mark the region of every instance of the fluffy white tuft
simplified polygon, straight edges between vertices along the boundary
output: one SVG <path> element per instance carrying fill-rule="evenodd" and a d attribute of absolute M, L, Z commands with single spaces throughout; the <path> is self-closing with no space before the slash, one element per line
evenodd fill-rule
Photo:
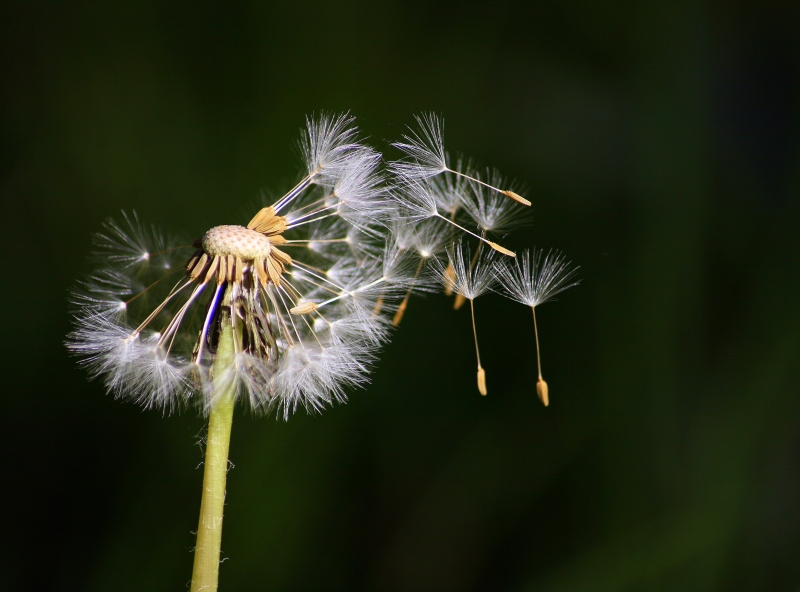
<path fill-rule="evenodd" d="M 496 281 L 494 268 L 495 258 L 494 251 L 489 250 L 478 247 L 477 257 L 473 257 L 468 246 L 460 242 L 448 249 L 448 258 L 454 272 L 452 276 L 448 275 L 444 266 L 439 261 L 434 268 L 434 272 L 439 282 L 449 287 L 455 292 L 468 299 L 473 300 L 491 290 Z"/>
<path fill-rule="evenodd" d="M 542 250 L 535 248 L 531 251 L 524 250 L 513 262 L 504 261 L 496 267 L 496 276 L 505 293 L 511 298 L 523 304 L 533 307 L 548 301 L 561 292 L 580 283 L 575 278 L 578 268 L 571 265 L 559 251 L 550 251 L 544 256 Z"/>
<path fill-rule="evenodd" d="M 409 133 L 402 135 L 405 141 L 392 144 L 408 157 L 404 160 L 391 163 L 392 170 L 399 175 L 412 180 L 428 179 L 441 173 L 448 169 L 448 159 L 443 144 L 442 130 L 443 126 L 441 119 L 435 113 L 424 113 L 415 117 L 419 127 L 419 131 L 409 128 Z"/>
<path fill-rule="evenodd" d="M 349 166 L 353 158 L 358 156 L 358 151 L 361 147 L 357 142 L 357 129 L 353 124 L 355 118 L 346 113 L 335 116 L 322 113 L 316 117 L 308 117 L 301 141 L 301 147 L 308 173 L 315 183 L 326 185 L 332 184 L 340 173 Z"/>
<path fill-rule="evenodd" d="M 458 193 L 463 209 L 472 221 L 483 231 L 489 233 L 504 233 L 516 227 L 524 224 L 528 221 L 529 211 L 513 200 L 498 192 L 494 187 L 510 187 L 505 179 L 496 171 L 487 171 L 486 181 L 492 188 L 472 180 L 467 180 Z M 470 173 L 476 179 L 483 180 L 478 173 Z"/>

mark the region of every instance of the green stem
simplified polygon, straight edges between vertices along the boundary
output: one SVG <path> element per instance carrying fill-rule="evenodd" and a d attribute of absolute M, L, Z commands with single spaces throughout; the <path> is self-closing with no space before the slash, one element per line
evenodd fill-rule
<path fill-rule="evenodd" d="M 229 446 L 234 404 L 235 385 L 233 380 L 226 380 L 225 375 L 234 362 L 234 337 L 229 315 L 223 312 L 219 341 L 216 357 L 212 370 L 215 404 L 210 408 L 204 468 L 204 478 L 191 587 L 191 592 L 214 592 L 218 587 L 219 563 Z"/>

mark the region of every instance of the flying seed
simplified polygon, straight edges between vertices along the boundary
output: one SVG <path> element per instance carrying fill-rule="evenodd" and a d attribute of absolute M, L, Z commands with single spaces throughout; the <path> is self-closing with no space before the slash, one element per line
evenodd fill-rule
<path fill-rule="evenodd" d="M 536 387 L 537 393 L 539 398 L 546 407 L 549 405 L 548 386 L 546 382 L 540 377 L 537 382 Z"/>
<path fill-rule="evenodd" d="M 478 390 L 482 396 L 486 396 L 487 394 L 486 381 L 486 377 L 485 370 L 481 367 L 479 367 L 477 373 L 477 378 Z"/>
<path fill-rule="evenodd" d="M 404 299 L 400 304 L 393 318 L 392 323 L 393 326 L 398 326 L 402 319 L 407 305 L 407 299 Z"/>
<path fill-rule="evenodd" d="M 512 191 L 508 190 L 504 190 L 500 192 L 506 196 L 519 203 L 526 206 L 531 206 L 531 202 L 518 194 Z"/>
<path fill-rule="evenodd" d="M 512 257 L 516 257 L 515 253 L 491 241 L 486 240 L 485 242 L 492 248 L 501 253 L 508 256 Z"/>

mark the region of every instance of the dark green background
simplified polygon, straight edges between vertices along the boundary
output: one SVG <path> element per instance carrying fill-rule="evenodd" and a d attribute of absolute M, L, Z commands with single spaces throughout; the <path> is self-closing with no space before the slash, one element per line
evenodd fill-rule
<path fill-rule="evenodd" d="M 160 3 L 4 3 L 0 13 L 0 178 L 3 268 L 0 590 L 181 591 L 189 580 L 200 493 L 202 419 L 190 414 L 168 417 L 114 401 L 66 355 L 67 290 L 87 271 L 91 236 L 106 217 L 129 209 L 166 230 L 197 237 L 212 225 L 247 222 L 262 191 L 273 196 L 288 188 L 300 169 L 296 141 L 306 113 L 351 110 L 372 142 L 383 149 L 424 109 L 444 115 L 446 144 L 527 184 L 534 222 L 506 240 L 509 247 L 556 246 L 581 267 L 582 284 L 539 310 L 544 363 L 553 403 L 546 410 L 536 401 L 530 311 L 494 296 L 479 300 L 477 314 L 490 393 L 477 395 L 468 312 L 454 313 L 441 295 L 414 300 L 366 390 L 319 416 L 297 415 L 287 423 L 238 413 L 234 422 L 221 573 L 221 590 L 597 591 L 800 590 L 800 315 L 797 308 L 800 279 L 800 13 L 795 2 L 550 1 L 442 4 L 410 2 Z"/>

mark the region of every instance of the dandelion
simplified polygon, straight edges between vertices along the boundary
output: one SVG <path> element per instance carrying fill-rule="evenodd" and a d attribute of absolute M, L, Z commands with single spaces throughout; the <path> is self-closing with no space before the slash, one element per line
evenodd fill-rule
<path fill-rule="evenodd" d="M 306 170 L 295 186 L 277 201 L 260 209 L 246 225 L 229 224 L 213 226 L 193 242 L 176 238 L 142 222 L 136 214 L 124 214 L 121 221 L 108 220 L 95 239 L 95 256 L 100 268 L 80 284 L 71 297 L 75 326 L 66 343 L 92 377 L 101 380 L 113 396 L 168 413 L 191 406 L 208 416 L 203 488 L 191 590 L 215 590 L 217 586 L 228 453 L 234 405 L 243 404 L 259 415 L 274 412 L 285 420 L 302 408 L 312 414 L 347 399 L 347 389 L 365 385 L 378 351 L 404 316 L 412 293 L 443 289 L 470 301 L 479 393 L 486 395 L 486 373 L 481 364 L 473 302 L 500 280 L 511 296 L 534 307 L 566 287 L 573 275 L 559 256 L 523 255 L 522 262 L 497 264 L 496 253 L 514 258 L 516 254 L 488 238 L 506 231 L 520 221 L 518 204 L 531 205 L 519 195 L 495 172 L 482 178 L 460 159 L 452 169 L 443 147 L 440 120 L 433 115 L 417 117 L 421 129 L 397 145 L 408 157 L 384 167 L 380 154 L 362 142 L 351 115 L 323 116 L 307 118 L 300 145 Z M 465 240 L 479 241 L 473 257 Z"/>
<path fill-rule="evenodd" d="M 73 299 L 76 326 L 68 340 L 68 349 L 81 357 L 91 376 L 101 378 L 114 396 L 168 412 L 194 404 L 209 416 L 205 471 L 192 589 L 216 588 L 228 444 L 234 404 L 242 401 L 258 414 L 275 410 L 285 419 L 302 407 L 312 413 L 347 398 L 345 388 L 363 386 L 378 348 L 388 339 L 388 318 L 371 313 L 380 297 L 389 311 L 419 283 L 409 258 L 398 253 L 386 222 L 393 207 L 379 169 L 380 155 L 359 142 L 350 116 L 309 118 L 302 143 L 308 173 L 283 198 L 257 212 L 247 225 L 215 225 L 192 244 L 167 238 L 132 215 L 125 215 L 122 224 L 109 220 L 96 239 L 97 257 L 106 264 L 82 284 Z"/>
<path fill-rule="evenodd" d="M 499 265 L 496 269 L 497 278 L 507 295 L 516 301 L 531 307 L 534 325 L 538 372 L 537 393 L 544 406 L 549 406 L 548 386 L 542 377 L 538 332 L 535 309 L 539 305 L 548 301 L 561 292 L 580 283 L 574 278 L 578 268 L 571 267 L 562 254 L 556 251 L 550 251 L 542 258 L 543 252 L 534 248 L 531 252 L 525 251 L 510 265 Z"/>

